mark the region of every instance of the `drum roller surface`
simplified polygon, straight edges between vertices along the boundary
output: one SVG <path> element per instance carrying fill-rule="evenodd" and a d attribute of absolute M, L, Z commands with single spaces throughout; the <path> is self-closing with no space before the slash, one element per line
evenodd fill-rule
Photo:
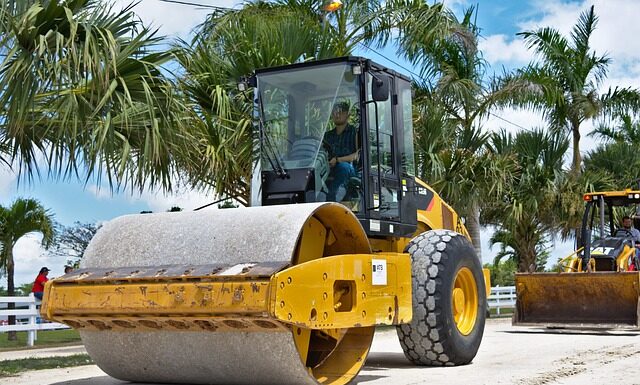
<path fill-rule="evenodd" d="M 299 205 L 152 214 L 120 217 L 104 225 L 87 249 L 82 264 L 82 268 L 100 268 L 178 264 L 240 263 L 278 261 L 291 261 L 302 228 L 308 218 L 314 214 L 324 223 L 338 230 L 340 225 L 331 223 L 344 208 L 329 204 L 304 204 Z M 113 377 L 131 381 L 214 384 L 316 384 L 299 357 L 291 332 L 285 331 L 264 333 L 251 332 L 107 331 L 80 331 L 82 338 L 88 352 L 102 370 Z M 337 237 L 351 237 L 348 242 L 338 242 L 333 253 L 358 252 L 370 252 L 365 235 L 338 233 Z"/>

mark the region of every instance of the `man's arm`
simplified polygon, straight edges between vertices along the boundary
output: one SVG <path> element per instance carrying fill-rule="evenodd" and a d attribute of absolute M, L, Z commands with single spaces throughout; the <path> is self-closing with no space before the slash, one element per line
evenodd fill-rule
<path fill-rule="evenodd" d="M 336 162 L 349 162 L 349 163 L 353 162 L 357 160 L 359 156 L 359 150 L 354 151 L 356 152 L 343 156 L 339 157 L 335 157 Z"/>

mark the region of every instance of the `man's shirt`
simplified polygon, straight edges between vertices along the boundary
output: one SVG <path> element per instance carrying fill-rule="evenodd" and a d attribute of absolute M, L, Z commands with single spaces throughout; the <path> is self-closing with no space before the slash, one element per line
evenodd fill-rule
<path fill-rule="evenodd" d="M 635 242 L 640 243 L 640 230 L 639 230 L 635 228 L 632 228 L 628 230 L 631 234 L 633 237 Z"/>
<path fill-rule="evenodd" d="M 326 133 L 324 137 L 324 141 L 330 146 L 333 151 L 334 156 L 339 157 L 349 155 L 356 152 L 356 129 L 351 125 L 347 125 L 342 133 L 338 135 L 335 129 L 332 130 Z"/>

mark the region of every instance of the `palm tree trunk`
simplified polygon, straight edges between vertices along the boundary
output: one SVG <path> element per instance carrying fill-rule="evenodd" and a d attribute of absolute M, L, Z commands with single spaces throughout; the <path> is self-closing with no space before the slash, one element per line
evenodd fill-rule
<path fill-rule="evenodd" d="M 570 176 L 575 177 L 579 177 L 581 173 L 581 154 L 579 148 L 580 134 L 579 127 L 579 123 L 572 124 L 573 142 L 573 161 L 570 172 Z M 580 244 L 579 237 L 581 237 L 581 226 L 579 225 L 574 228 L 574 232 L 577 243 L 575 244 Z"/>
<path fill-rule="evenodd" d="M 480 210 L 477 204 L 473 203 L 466 221 L 466 226 L 472 241 L 473 246 L 480 261 L 482 261 L 481 243 L 480 232 L 480 220 L 479 222 L 480 214 Z"/>
<path fill-rule="evenodd" d="M 572 124 L 572 130 L 573 142 L 572 140 L 573 148 L 573 158 L 571 168 L 571 173 L 576 176 L 581 174 L 581 161 L 580 144 L 579 146 L 581 136 L 579 129 L 579 124 Z"/>
<path fill-rule="evenodd" d="M 7 271 L 7 286 L 8 296 L 15 296 L 14 269 L 14 263 L 12 250 L 14 246 L 10 244 L 6 245 L 7 249 L 6 251 Z M 13 341 L 17 340 L 17 333 L 14 331 L 8 331 L 8 340 Z M 8 318 L 8 325 L 16 325 L 16 316 L 11 314 Z M 12 310 L 15 309 L 15 303 L 11 302 L 7 306 L 8 310 Z"/>

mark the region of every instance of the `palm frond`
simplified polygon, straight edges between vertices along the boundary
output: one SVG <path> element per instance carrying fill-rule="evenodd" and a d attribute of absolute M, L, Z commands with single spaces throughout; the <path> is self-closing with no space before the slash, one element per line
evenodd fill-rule
<path fill-rule="evenodd" d="M 37 157 L 43 153 L 51 176 L 56 178 L 83 177 L 107 178 L 112 188 L 129 186 L 140 189 L 157 186 L 171 190 L 171 176 L 176 172 L 174 154 L 179 153 L 190 136 L 189 127 L 183 125 L 182 113 L 186 108 L 176 94 L 171 80 L 165 76 L 163 66 L 171 57 L 171 52 L 154 52 L 155 48 L 162 40 L 155 31 L 144 27 L 132 11 L 133 3 L 118 10 L 112 3 L 93 0 L 71 0 L 62 2 L 38 0 L 29 2 L 29 6 L 11 8 L 5 4 L 0 8 L 1 23 L 11 31 L 3 35 L 0 45 L 3 55 L 0 64 L 0 103 L 3 107 L 0 128 L 0 140 L 8 149 L 10 160 L 17 164 L 19 174 L 30 179 L 38 170 Z"/>

